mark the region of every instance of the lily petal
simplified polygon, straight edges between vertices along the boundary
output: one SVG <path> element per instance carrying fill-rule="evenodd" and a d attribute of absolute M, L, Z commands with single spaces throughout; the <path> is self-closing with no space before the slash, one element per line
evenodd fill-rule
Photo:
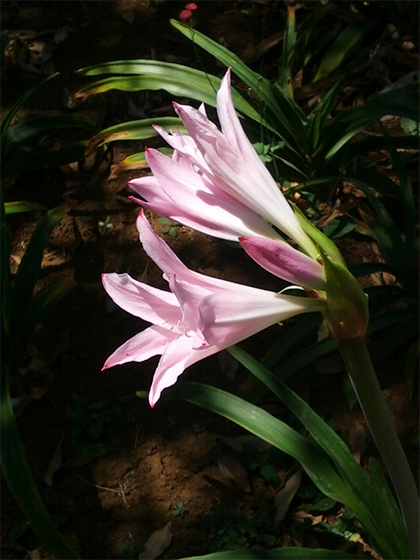
<path fill-rule="evenodd" d="M 177 156 L 177 160 L 168 157 L 153 149 L 146 149 L 146 158 L 154 176 L 135 179 L 129 182 L 130 187 L 145 200 L 145 202 L 132 198 L 139 204 L 175 221 L 202 232 L 220 238 L 235 241 L 241 236 L 258 235 L 275 238 L 279 236 L 274 231 L 260 216 L 226 193 L 206 177 L 196 171 L 188 158 L 182 155 Z"/>
<path fill-rule="evenodd" d="M 325 310 L 325 302 L 320 299 L 314 299 L 303 297 L 287 296 L 264 290 L 249 291 L 246 298 L 240 290 L 234 290 L 213 293 L 203 298 L 199 305 L 200 323 L 203 327 L 203 334 L 208 345 L 212 347 L 217 347 L 218 351 L 237 343 L 259 332 L 272 325 L 302 313 L 320 311 Z"/>
<path fill-rule="evenodd" d="M 263 268 L 273 274 L 293 284 L 296 284 L 314 290 L 325 290 L 324 270 L 322 265 L 315 260 L 300 252 L 284 242 L 266 238 L 258 237 L 244 237 L 240 239 L 241 245 L 250 257 L 258 263 Z"/>
<path fill-rule="evenodd" d="M 106 291 L 113 301 L 120 307 L 127 312 L 157 325 L 163 326 L 169 322 L 174 325 L 181 318 L 181 314 L 177 300 L 174 294 L 160 290 L 135 280 L 127 274 L 108 273 L 102 275 L 102 282 Z"/>
<path fill-rule="evenodd" d="M 207 348 L 191 351 L 191 340 L 185 336 L 180 338 L 168 345 L 159 362 L 153 378 L 152 384 L 149 393 L 149 403 L 152 408 L 159 399 L 163 390 L 175 384 L 178 378 L 185 370 L 188 367 L 199 361 L 216 353 L 219 350 L 212 348 Z"/>
<path fill-rule="evenodd" d="M 103 366 L 102 371 L 109 368 L 126 363 L 133 362 L 142 362 L 156 355 L 163 354 L 168 345 L 176 338 L 176 334 L 167 329 L 152 325 L 131 338 L 114 351 L 108 358 Z"/>

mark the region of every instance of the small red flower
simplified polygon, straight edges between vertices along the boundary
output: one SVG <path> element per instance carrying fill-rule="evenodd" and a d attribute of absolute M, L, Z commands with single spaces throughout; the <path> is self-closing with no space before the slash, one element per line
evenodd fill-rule
<path fill-rule="evenodd" d="M 179 15 L 179 17 L 182 21 L 183 20 L 189 19 L 192 15 L 192 13 L 190 10 L 186 9 L 183 9 Z"/>
<path fill-rule="evenodd" d="M 188 3 L 187 5 L 186 3 L 185 9 L 188 10 L 192 11 L 197 9 L 197 5 L 194 3 Z"/>

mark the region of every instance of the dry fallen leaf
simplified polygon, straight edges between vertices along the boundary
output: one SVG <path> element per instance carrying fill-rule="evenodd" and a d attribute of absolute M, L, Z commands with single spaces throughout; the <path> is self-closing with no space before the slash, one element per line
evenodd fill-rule
<path fill-rule="evenodd" d="M 248 446 L 247 445 L 255 447 L 260 452 L 264 451 L 272 447 L 269 443 L 265 441 L 254 435 L 253 434 L 240 436 L 232 437 L 217 436 L 217 438 L 227 445 L 232 450 L 239 453 L 244 452 L 244 446 Z"/>
<path fill-rule="evenodd" d="M 42 555 L 39 549 L 35 549 L 33 550 L 28 552 L 29 558 L 32 560 L 41 560 L 46 557 Z"/>
<path fill-rule="evenodd" d="M 171 524 L 169 521 L 166 526 L 162 529 L 156 531 L 151 534 L 145 545 L 145 550 L 140 553 L 137 560 L 154 560 L 160 556 L 167 547 L 171 544 L 172 536 L 171 528 Z"/>
<path fill-rule="evenodd" d="M 64 435 L 62 435 L 55 451 L 52 459 L 48 467 L 44 477 L 44 481 L 48 486 L 53 486 L 53 475 L 61 468 L 62 464 L 62 459 L 63 455 L 62 448 L 62 443 Z"/>
<path fill-rule="evenodd" d="M 108 451 L 100 444 L 96 444 L 94 451 L 83 455 L 78 455 L 67 461 L 63 467 L 67 469 L 70 468 L 78 468 L 88 463 L 94 459 L 101 456 L 107 455 Z"/>
<path fill-rule="evenodd" d="M 278 493 L 275 500 L 276 511 L 275 518 L 275 526 L 277 526 L 284 518 L 290 506 L 292 500 L 300 486 L 301 480 L 302 471 L 299 470 L 291 476 L 286 482 L 284 486 Z"/>
<path fill-rule="evenodd" d="M 231 480 L 239 487 L 246 492 L 250 492 L 250 486 L 247 473 L 245 469 L 241 463 L 230 457 L 221 454 L 218 460 L 218 465 L 219 469 L 223 476 L 229 480 Z"/>
<path fill-rule="evenodd" d="M 349 444 L 354 458 L 360 465 L 361 458 L 366 448 L 367 444 L 367 437 L 366 432 L 363 426 L 358 419 L 355 419 L 350 430 L 349 437 Z"/>
<path fill-rule="evenodd" d="M 221 369 L 227 376 L 229 380 L 233 381 L 237 372 L 239 365 L 238 361 L 226 351 L 222 351 L 217 354 L 219 365 Z"/>

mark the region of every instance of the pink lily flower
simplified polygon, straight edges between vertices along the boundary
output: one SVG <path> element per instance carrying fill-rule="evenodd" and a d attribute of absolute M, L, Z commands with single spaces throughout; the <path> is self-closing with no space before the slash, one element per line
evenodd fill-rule
<path fill-rule="evenodd" d="M 221 131 L 208 119 L 202 107 L 198 110 L 192 107 L 175 103 L 174 107 L 189 132 L 189 136 L 176 133 L 169 134 L 159 127 L 154 127 L 164 139 L 178 152 L 188 157 L 193 164 L 197 168 L 214 183 L 232 197 L 277 227 L 296 242 L 306 253 L 315 258 L 319 252 L 313 242 L 301 227 L 292 209 L 276 183 L 252 146 L 241 125 L 232 101 L 230 86 L 230 70 L 228 70 L 222 80 L 217 96 L 217 110 L 221 127 Z"/>
<path fill-rule="evenodd" d="M 153 149 L 146 149 L 146 160 L 154 175 L 130 180 L 129 185 L 143 200 L 131 197 L 134 201 L 151 210 L 172 220 L 209 235 L 228 240 L 237 241 L 240 236 L 262 236 L 272 238 L 279 238 L 278 234 L 256 213 L 247 206 L 237 200 L 219 187 L 203 173 L 195 168 L 188 157 L 175 151 L 172 158 L 168 157 Z"/>
<path fill-rule="evenodd" d="M 154 406 L 164 389 L 173 385 L 187 367 L 260 331 L 269 326 L 301 313 L 325 310 L 325 301 L 321 299 L 287 296 L 206 276 L 190 270 L 183 264 L 164 241 L 154 233 L 142 210 L 136 223 L 146 254 L 161 268 L 172 292 L 162 291 L 135 280 L 126 274 L 104 274 L 102 278 L 104 287 L 108 294 L 118 306 L 130 313 L 152 323 L 150 327 L 136 335 L 122 345 L 106 360 L 103 369 L 129 362 L 141 362 L 155 355 L 162 355 L 154 375 L 149 396 L 150 406 Z"/>

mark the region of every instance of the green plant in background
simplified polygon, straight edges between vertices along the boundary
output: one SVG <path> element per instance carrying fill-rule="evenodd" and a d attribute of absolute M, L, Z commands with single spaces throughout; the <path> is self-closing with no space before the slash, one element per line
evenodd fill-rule
<path fill-rule="evenodd" d="M 274 529 L 268 517 L 256 515 L 253 519 L 248 519 L 246 515 L 237 511 L 235 508 L 223 504 L 219 506 L 214 514 L 205 518 L 201 523 L 202 528 L 206 531 L 207 538 L 202 544 L 202 552 L 207 553 L 217 551 L 233 550 L 261 546 L 265 548 L 272 548 L 276 541 L 276 536 L 271 533 Z"/>
<path fill-rule="evenodd" d="M 250 97 L 246 100 L 237 91 L 232 90 L 233 101 L 239 114 L 251 120 L 261 138 L 260 151 L 275 164 L 278 180 L 296 180 L 299 184 L 292 191 L 304 193 L 315 189 L 317 196 L 326 199 L 331 189 L 340 180 L 350 181 L 363 175 L 364 168 L 353 164 L 370 151 L 386 147 L 385 139 L 376 137 L 365 140 L 351 141 L 363 130 L 386 115 L 396 115 L 415 121 L 419 120 L 418 96 L 419 92 L 419 82 L 411 84 L 373 96 L 365 105 L 347 109 L 331 117 L 338 95 L 354 69 L 354 62 L 309 115 L 305 114 L 293 98 L 288 77 L 285 83 L 272 84 L 244 64 L 234 53 L 195 30 L 171 19 L 173 26 L 232 70 L 252 91 L 257 101 Z M 216 93 L 221 79 L 204 72 L 173 63 L 144 60 L 130 60 L 106 63 L 78 70 L 81 74 L 89 76 L 108 74 L 114 75 L 86 86 L 75 95 L 75 99 L 81 99 L 113 89 L 125 91 L 135 91 L 163 89 L 172 94 L 199 100 L 211 106 L 216 106 Z M 122 123 L 101 132 L 95 137 L 102 142 L 111 142 L 117 140 L 145 139 L 157 134 L 150 128 L 153 124 L 174 128 L 180 123 L 179 119 L 164 117 Z M 290 59 L 299 42 L 295 29 L 293 12 L 289 10 L 284 60 Z M 392 137 L 395 148 L 416 149 L 418 143 L 416 135 Z M 321 61 L 320 68 L 328 65 Z M 371 44 L 364 54 L 368 55 Z M 357 33 L 353 27 L 351 33 Z"/>
<path fill-rule="evenodd" d="M 244 455 L 244 465 L 246 470 L 250 472 L 256 472 L 259 474 L 268 482 L 275 485 L 279 483 L 279 478 L 276 470 L 272 462 L 279 454 L 278 449 L 273 448 L 262 451 L 255 446 L 249 443 L 244 443 L 243 447 Z"/>
<path fill-rule="evenodd" d="M 72 394 L 73 401 L 67 407 L 66 414 L 72 421 L 71 432 L 76 453 L 81 455 L 88 454 L 96 450 L 98 443 L 107 451 L 110 452 L 115 448 L 112 440 L 122 428 L 130 419 L 129 415 L 124 411 L 119 403 L 111 400 L 110 396 L 105 393 L 82 396 L 76 394 Z"/>
<path fill-rule="evenodd" d="M 61 207 L 48 211 L 39 221 L 24 254 L 15 277 L 12 279 L 9 263 L 12 239 L 12 232 L 6 218 L 7 213 L 32 210 L 32 205 L 23 201 L 5 205 L 2 190 L 0 203 L 1 221 L 1 335 L 2 348 L 1 366 L 1 465 L 3 474 L 11 492 L 26 516 L 31 527 L 43 543 L 59 558 L 79 558 L 75 552 L 59 534 L 40 497 L 27 463 L 17 427 L 10 397 L 10 383 L 19 380 L 19 367 L 24 356 L 27 345 L 35 328 L 47 313 L 67 292 L 73 286 L 73 282 L 61 282 L 52 284 L 34 295 L 34 291 L 41 269 L 44 248 L 54 228 L 67 213 L 68 209 Z M 47 165 L 55 166 L 59 160 L 69 162 L 68 155 L 63 159 L 55 158 L 56 154 L 51 154 L 51 158 L 40 158 L 39 165 L 31 158 L 31 153 L 22 148 L 21 141 L 38 132 L 45 130 L 45 121 L 28 121 L 17 129 L 17 135 L 10 125 L 16 113 L 29 96 L 46 82 L 34 87 L 16 102 L 5 118 L 1 125 L 2 172 L 5 176 Z M 59 126 L 56 120 L 54 126 Z"/>
<path fill-rule="evenodd" d="M 173 516 L 178 517 L 184 515 L 184 512 L 185 514 L 187 510 L 182 501 L 180 501 L 174 506 L 173 511 Z"/>
<path fill-rule="evenodd" d="M 218 92 L 217 106 L 222 132 L 200 112 L 190 107 L 175 106 L 191 136 L 161 134 L 187 161 L 182 163 L 149 151 L 148 160 L 154 175 L 153 187 L 165 201 L 166 189 L 179 200 L 178 221 L 223 238 L 228 230 L 231 237 L 236 236 L 249 255 L 265 269 L 294 284 L 304 285 L 309 296 L 307 303 L 318 303 L 331 338 L 335 340 L 365 417 L 390 476 L 400 503 L 400 510 L 379 470 L 371 465 L 373 476 L 372 480 L 353 457 L 346 445 L 310 407 L 267 369 L 237 347 L 231 345 L 228 351 L 274 393 L 293 413 L 310 435 L 306 437 L 253 404 L 218 389 L 200 384 L 183 383 L 173 386 L 185 367 L 245 338 L 255 326 L 255 312 L 263 318 L 266 312 L 262 304 L 254 305 L 248 287 L 218 281 L 196 273 L 185 267 L 162 240 L 154 233 L 142 212 L 137 223 L 144 249 L 161 268 L 171 287 L 171 298 L 129 278 L 126 274 L 104 274 L 104 288 L 123 309 L 133 309 L 133 293 L 137 298 L 134 314 L 156 325 L 164 325 L 165 335 L 151 327 L 119 347 L 105 363 L 105 367 L 147 359 L 151 353 L 140 342 L 156 335 L 154 353 L 162 355 L 153 380 L 148 402 L 154 407 L 164 388 L 171 387 L 164 395 L 170 398 L 180 398 L 221 414 L 297 460 L 321 492 L 333 501 L 341 502 L 359 520 L 376 552 L 384 558 L 417 558 L 418 499 L 414 479 L 383 397 L 367 350 L 365 337 L 369 319 L 367 296 L 348 269 L 337 247 L 311 223 L 297 207 L 293 213 L 248 142 L 236 115 L 230 93 L 228 71 Z M 290 274 L 290 262 L 295 270 L 300 270 L 301 255 L 282 256 L 286 250 L 283 241 L 273 241 L 271 230 L 255 236 L 254 232 L 243 234 L 243 224 L 235 228 L 230 223 L 245 213 L 242 203 L 255 213 L 254 219 L 265 217 L 293 238 L 313 260 L 310 278 Z M 207 206 L 200 207 L 199 220 L 191 219 L 190 191 L 179 182 L 194 183 L 193 195 L 203 175 L 208 181 L 212 205 L 223 208 L 223 196 L 230 195 L 231 213 L 208 217 Z M 136 191 L 140 196 L 150 188 L 150 177 L 135 180 Z M 155 304 L 156 298 L 162 298 L 160 314 L 148 312 Z M 194 177 L 185 169 L 188 162 L 198 168 Z M 320 260 L 323 266 L 321 284 L 314 285 L 318 278 Z M 231 294 L 240 290 L 244 292 L 240 303 Z M 282 301 L 282 294 L 276 294 L 270 308 Z M 177 181 L 167 182 L 165 177 L 173 175 L 176 166 Z M 223 194 L 219 195 L 212 181 L 221 186 Z M 242 312 L 247 299 L 249 311 Z M 174 215 L 171 206 L 167 215 Z M 179 278 L 182 289 L 176 284 Z M 160 211 L 159 202 L 154 207 Z M 303 234 L 315 244 L 310 244 Z"/>
<path fill-rule="evenodd" d="M 419 3 L 415 0 L 405 0 L 401 2 L 397 0 L 355 0 L 353 3 L 354 6 L 369 18 L 373 17 L 382 19 L 386 21 L 390 21 L 402 35 L 417 32 L 420 19 L 420 8 Z"/>
<path fill-rule="evenodd" d="M 31 117 L 27 116 L 19 117 L 19 121 L 12 125 L 12 121 L 16 118 L 17 112 L 31 95 L 46 83 L 55 78 L 59 74 L 54 74 L 32 88 L 17 100 L 4 119 L 1 124 L 1 149 L 2 153 L 1 172 L 3 180 L 12 176 L 43 168 L 51 168 L 79 161 L 84 159 L 87 140 L 78 141 L 56 149 L 47 149 L 51 133 L 55 130 L 76 128 L 84 130 L 90 135 L 94 127 L 94 121 L 76 114 L 44 115 Z"/>
<path fill-rule="evenodd" d="M 364 331 L 359 340 L 349 342 L 336 337 L 348 371 L 380 451 L 387 465 L 404 513 L 405 522 L 378 466 L 371 462 L 371 478 L 354 460 L 346 446 L 326 424 L 273 374 L 234 346 L 229 350 L 242 363 L 270 390 L 287 405 L 311 437 L 306 437 L 253 404 L 213 388 L 197 384 L 180 384 L 167 391 L 166 398 L 182 398 L 227 417 L 298 460 L 317 487 L 330 501 L 343 503 L 361 523 L 377 553 L 386 560 L 417 559 L 416 529 L 419 514 L 412 477 L 397 439 L 386 407 L 383 403 L 363 338 Z M 363 157 L 371 151 L 388 147 L 390 141 L 385 135 L 361 140 L 355 137 L 370 125 L 388 114 L 420 121 L 419 83 L 377 94 L 364 105 L 333 114 L 337 96 L 351 72 L 351 67 L 310 114 L 306 115 L 293 98 L 291 62 L 298 42 L 293 10 L 289 9 L 283 51 L 283 63 L 277 83 L 272 84 L 251 70 L 234 54 L 193 29 L 173 21 L 176 28 L 227 66 L 253 91 L 247 100 L 233 91 L 233 98 L 238 114 L 249 119 L 260 134 L 258 152 L 277 169 L 277 178 L 293 180 L 299 183 L 293 190 L 312 191 L 316 198 L 314 206 L 330 192 L 337 182 L 344 179 L 355 184 L 374 185 L 381 194 L 408 201 L 410 194 L 403 186 L 387 180 L 361 163 Z M 77 94 L 79 98 L 113 89 L 132 91 L 160 89 L 215 105 L 215 92 L 219 82 L 216 77 L 180 66 L 152 61 L 120 61 L 81 70 L 85 75 L 116 74 L 87 87 Z M 315 75 L 316 80 L 326 76 L 350 56 L 351 52 L 366 36 L 370 28 L 369 22 L 344 28 L 322 59 Z M 302 333 L 294 331 L 283 346 L 279 344 L 265 359 L 272 362 L 274 373 L 284 377 L 336 345 L 331 337 L 305 347 L 292 367 L 290 355 L 286 357 L 287 369 L 282 361 L 287 351 L 300 341 Z M 347 271 L 326 257 L 331 247 L 325 248 L 320 236 L 306 228 L 321 247 L 321 257 L 330 282 L 327 299 L 333 308 L 339 300 L 344 280 L 347 287 Z M 100 140 L 145 138 L 149 124 L 174 125 L 149 119 L 141 122 L 124 123 L 101 132 Z M 330 558 L 329 551 L 284 551 L 272 551 L 273 558 Z M 370 329 L 401 321 L 401 315 L 384 308 Z M 392 139 L 392 148 L 418 148 L 420 144 L 417 134 Z M 404 281 L 411 281 L 403 269 L 412 259 L 412 244 L 410 240 L 405 265 L 399 268 Z M 314 320 L 305 318 L 305 328 L 308 335 L 315 327 Z M 350 539 L 346 522 L 337 528 L 337 532 Z M 396 251 L 403 241 L 400 235 L 392 239 Z M 246 552 L 239 552 L 229 558 L 247 558 Z M 371 231 L 380 238 L 380 226 Z M 337 559 L 343 556 L 335 551 L 331 556 Z M 407 523 L 410 544 L 405 539 Z M 389 229 L 381 240 L 386 242 Z M 264 558 L 271 558 L 271 553 L 264 553 Z M 221 553 L 212 557 L 223 559 Z M 387 217 L 381 210 L 381 220 Z M 374 209 L 380 210 L 380 202 Z"/>
<path fill-rule="evenodd" d="M 159 223 L 163 225 L 162 232 L 162 233 L 167 234 L 172 238 L 176 238 L 178 234 L 176 223 L 174 226 L 173 223 L 168 218 L 162 217 L 160 218 L 159 219 Z"/>
<path fill-rule="evenodd" d="M 378 343 L 374 348 L 372 358 L 376 360 L 393 350 L 400 341 L 417 335 L 418 297 L 418 274 L 414 265 L 416 200 L 397 149 L 416 150 L 419 145 L 415 127 L 406 127 L 410 134 L 390 137 L 386 134 L 358 140 L 357 135 L 386 115 L 395 115 L 415 125 L 419 120 L 419 81 L 374 95 L 363 105 L 344 110 L 334 115 L 333 111 L 339 94 L 357 66 L 366 60 L 373 45 L 372 41 L 358 56 L 353 55 L 368 36 L 372 25 L 367 18 L 334 31 L 334 44 L 329 33 L 313 49 L 312 36 L 324 13 L 319 10 L 301 34 L 297 32 L 294 7 L 288 6 L 282 61 L 277 81 L 271 83 L 245 65 L 234 53 L 187 25 L 171 20 L 171 25 L 232 70 L 253 94 L 246 99 L 232 88 L 232 97 L 238 114 L 247 119 L 250 130 L 255 129 L 260 139 L 254 146 L 262 159 L 271 164 L 278 180 L 289 186 L 292 178 L 299 183 L 284 193 L 289 196 L 298 191 L 312 207 L 311 216 L 315 221 L 320 203 L 331 195 L 331 190 L 341 181 L 350 182 L 366 194 L 375 218 L 364 213 L 359 223 L 353 216 L 345 214 L 335 219 L 324 231 L 326 235 L 337 237 L 355 229 L 374 238 L 387 258 L 388 263 L 365 263 L 349 268 L 357 276 L 386 272 L 397 277 L 397 285 L 369 289 L 368 293 L 374 304 L 371 316 L 370 332 L 388 328 L 390 320 L 396 324 L 387 334 L 391 344 Z M 81 99 L 113 89 L 134 91 L 163 89 L 174 95 L 200 100 L 211 106 L 216 106 L 216 92 L 221 80 L 205 72 L 172 63 L 145 60 L 114 61 L 82 69 L 80 73 L 87 76 L 112 75 L 83 88 L 74 98 Z M 341 76 L 313 110 L 307 116 L 293 98 L 291 79 L 296 71 L 316 63 L 312 79 L 325 77 L 349 59 L 349 64 Z M 122 123 L 100 132 L 97 137 L 102 143 L 117 140 L 145 139 L 156 134 L 150 125 L 157 124 L 166 129 L 175 127 L 181 120 L 166 117 Z M 368 153 L 380 149 L 390 150 L 394 167 L 399 177 L 399 183 L 367 166 L 364 159 Z M 382 198 L 400 206 L 405 215 L 405 231 L 401 234 L 387 211 Z M 146 166 L 143 152 L 129 157 L 116 167 L 120 170 Z M 334 348 L 334 340 L 322 340 L 315 349 L 322 354 Z M 407 361 L 407 377 L 412 386 L 416 360 Z M 394 310 L 397 299 L 407 308 Z"/>
<path fill-rule="evenodd" d="M 383 558 L 408 558 L 408 552 L 404 537 L 405 529 L 401 513 L 378 466 L 372 461 L 373 480 L 354 459 L 346 445 L 324 421 L 301 399 L 259 363 L 238 347 L 233 347 L 228 350 L 244 365 L 276 394 L 302 424 L 311 437 L 305 437 L 280 420 L 248 402 L 214 387 L 206 386 L 200 383 L 181 383 L 167 390 L 164 394 L 164 398 L 185 400 L 224 416 L 298 460 L 322 495 L 314 507 L 321 510 L 323 505 L 329 508 L 337 501 L 345 505 L 349 511 L 351 516 L 355 516 L 368 534 L 375 549 Z M 315 557 L 312 550 L 305 549 L 306 558 Z M 224 556 L 215 555 L 215 560 Z M 273 554 L 272 558 L 283 558 Z M 233 558 L 242 558 L 239 554 Z M 326 505 L 325 495 L 329 500 Z"/>
<path fill-rule="evenodd" d="M 118 545 L 121 552 L 124 556 L 124 558 L 135 560 L 138 559 L 140 553 L 144 551 L 145 547 L 143 546 L 124 543 Z"/>
<path fill-rule="evenodd" d="M 113 227 L 110 216 L 108 216 L 104 219 L 106 220 L 102 220 L 98 221 L 98 228 L 106 232 L 111 230 Z"/>

